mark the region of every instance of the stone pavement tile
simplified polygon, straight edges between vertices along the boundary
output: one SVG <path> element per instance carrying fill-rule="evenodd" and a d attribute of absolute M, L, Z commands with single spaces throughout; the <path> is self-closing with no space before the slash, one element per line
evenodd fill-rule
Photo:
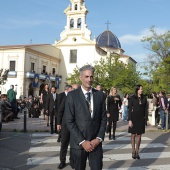
<path fill-rule="evenodd" d="M 11 170 L 19 168 L 20 169 L 25 169 L 22 167 L 26 165 L 26 161 L 29 157 L 29 153 L 28 151 L 30 147 L 31 134 L 27 133 L 28 134 L 17 132 L 1 132 L 0 135 L 0 152 L 1 150 L 0 159 L 0 168 L 4 169 L 6 168 Z"/>
<path fill-rule="evenodd" d="M 42 115 L 38 118 L 28 118 L 28 114 L 26 119 L 27 125 L 27 131 L 50 131 L 50 127 L 47 127 L 46 122 L 43 118 L 44 116 Z M 22 113 L 21 112 L 18 116 L 21 118 L 19 119 L 15 119 L 14 122 L 3 123 L 2 127 L 2 131 L 23 131 L 24 127 L 24 114 Z M 117 131 L 128 131 L 128 121 L 119 120 L 117 123 Z M 158 130 L 157 127 L 153 126 L 152 127 L 149 123 L 148 126 L 145 127 L 146 131 L 153 131 Z"/>
<path fill-rule="evenodd" d="M 40 118 L 28 118 L 28 115 L 26 118 L 26 127 L 27 131 L 49 131 L 50 129 L 51 128 L 47 127 L 46 122 L 43 118 L 43 115 L 41 115 Z M 21 118 L 19 119 L 14 119 L 14 121 L 13 122 L 3 123 L 2 127 L 2 131 L 23 131 L 24 127 L 24 114 L 22 113 L 21 112 L 18 116 Z"/>

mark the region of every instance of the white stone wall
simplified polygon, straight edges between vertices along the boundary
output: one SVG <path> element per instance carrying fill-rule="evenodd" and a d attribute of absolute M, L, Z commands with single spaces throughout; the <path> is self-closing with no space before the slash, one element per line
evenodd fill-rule
<path fill-rule="evenodd" d="M 25 95 L 28 96 L 28 91 L 30 83 L 32 83 L 32 79 L 28 78 L 26 78 L 26 72 L 30 72 L 31 70 L 31 62 L 35 63 L 35 72 L 39 74 L 42 72 L 42 66 L 46 64 L 47 71 L 48 73 L 52 73 L 52 68 L 55 68 L 56 70 L 55 74 L 58 74 L 59 70 L 59 56 L 60 50 L 53 47 L 49 45 L 45 46 L 41 45 L 43 46 L 32 46 L 31 49 L 35 51 L 30 51 L 25 48 L 16 48 L 18 49 L 9 48 L 5 50 L 0 49 L 0 68 L 7 69 L 9 69 L 9 66 L 10 60 L 14 61 L 15 59 L 16 63 L 16 67 L 15 71 L 17 72 L 17 77 L 11 78 L 8 77 L 7 81 L 5 85 L 1 85 L 1 93 L 7 93 L 7 90 L 11 87 L 9 86 L 13 84 L 16 87 L 13 89 L 17 91 L 17 97 L 18 99 L 21 95 Z M 39 94 L 39 88 L 34 88 L 34 95 Z M 40 85 L 43 82 L 41 81 Z"/>

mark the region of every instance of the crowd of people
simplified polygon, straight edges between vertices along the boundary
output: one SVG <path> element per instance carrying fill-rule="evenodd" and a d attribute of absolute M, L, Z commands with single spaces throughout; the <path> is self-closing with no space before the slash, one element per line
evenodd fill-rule
<path fill-rule="evenodd" d="M 0 104 L 4 122 L 14 121 L 14 119 L 19 119 L 18 112 L 22 112 L 23 107 L 27 109 L 29 118 L 38 118 L 42 113 L 47 126 L 49 126 L 51 134 L 58 133 L 58 137 L 57 141 L 61 142 L 60 153 L 60 163 L 57 168 L 62 169 L 66 166 L 66 156 L 68 147 L 70 143 L 70 165 L 73 169 L 80 170 L 85 170 L 87 157 L 88 158 L 91 169 L 100 170 L 102 169 L 102 157 L 103 159 L 102 142 L 104 140 L 106 129 L 110 140 L 116 140 L 115 131 L 116 133 L 117 122 L 119 118 L 121 107 L 122 109 L 122 120 L 128 121 L 128 131 L 131 135 L 132 155 L 132 159 L 140 159 L 139 153 L 141 140 L 141 136 L 145 133 L 145 125 L 147 125 L 148 115 L 148 104 L 146 96 L 143 93 L 143 89 L 142 85 L 137 85 L 134 94 L 130 96 L 127 92 L 122 99 L 118 94 L 116 87 L 111 87 L 109 94 L 104 93 L 101 86 L 98 84 L 96 88 L 92 88 L 94 69 L 95 68 L 89 65 L 85 65 L 80 70 L 81 87 L 77 84 L 70 85 L 66 85 L 65 90 L 58 95 L 57 90 L 53 85 L 50 89 L 48 84 L 45 84 L 44 88 L 41 93 L 40 97 L 36 96 L 34 97 L 30 96 L 27 98 L 25 97 L 17 100 L 13 84 L 6 94 L 2 94 Z M 152 92 L 152 97 L 153 111 L 155 111 L 155 118 L 158 126 L 161 119 L 161 129 L 165 128 L 166 113 L 168 113 L 170 109 L 170 105 L 164 91 L 160 91 L 158 95 L 154 92 Z"/>

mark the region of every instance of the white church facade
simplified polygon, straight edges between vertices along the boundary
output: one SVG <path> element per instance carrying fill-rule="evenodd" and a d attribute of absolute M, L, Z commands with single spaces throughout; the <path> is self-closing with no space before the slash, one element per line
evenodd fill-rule
<path fill-rule="evenodd" d="M 5 93 L 9 88 L 11 84 L 16 85 L 17 97 L 21 95 L 29 96 L 29 90 L 33 90 L 32 95 L 39 95 L 39 92 L 48 77 L 50 85 L 55 85 L 59 83 L 59 92 L 62 92 L 66 83 L 70 83 L 66 79 L 76 66 L 80 67 L 86 64 L 94 64 L 94 62 L 99 60 L 114 53 L 120 54 L 120 61 L 126 64 L 131 63 L 136 64 L 136 61 L 131 57 L 127 55 L 124 55 L 124 51 L 121 47 L 121 45 L 117 37 L 108 29 L 99 35 L 97 38 L 91 39 L 91 31 L 87 28 L 86 18 L 88 11 L 85 4 L 84 0 L 70 0 L 70 5 L 66 8 L 64 12 L 66 16 L 66 24 L 65 29 L 61 32 L 59 41 L 55 41 L 53 45 L 47 44 L 26 45 L 22 45 L 0 46 L 0 68 L 8 69 L 11 71 L 8 73 L 9 77 L 5 85 L 1 85 L 1 93 Z M 30 86 L 34 81 L 35 75 L 38 75 L 39 81 L 38 86 Z M 14 62 L 15 64 L 15 70 L 14 67 Z"/>
<path fill-rule="evenodd" d="M 66 8 L 64 12 L 67 18 L 65 29 L 60 35 L 60 40 L 55 42 L 54 45 L 55 47 L 60 49 L 61 50 L 61 54 L 60 56 L 61 60 L 60 65 L 60 69 L 62 72 L 62 76 L 65 81 L 68 76 L 73 70 L 76 66 L 80 67 L 88 63 L 89 64 L 94 64 L 94 61 L 98 61 L 102 58 L 101 57 L 105 58 L 110 55 L 110 54 L 115 53 L 119 54 L 120 56 L 119 60 L 124 63 L 126 64 L 131 63 L 136 64 L 136 61 L 131 58 L 130 56 L 124 55 L 124 51 L 121 47 L 120 43 L 117 37 L 110 31 L 108 29 L 101 34 L 95 39 L 91 40 L 91 31 L 87 28 L 86 18 L 88 11 L 85 4 L 84 0 L 70 0 L 71 4 Z M 64 81 L 62 81 L 62 82 L 64 86 Z"/>

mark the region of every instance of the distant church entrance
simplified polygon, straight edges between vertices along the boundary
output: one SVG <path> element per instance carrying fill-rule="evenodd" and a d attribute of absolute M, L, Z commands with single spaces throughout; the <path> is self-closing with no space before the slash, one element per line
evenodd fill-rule
<path fill-rule="evenodd" d="M 32 96 L 32 98 L 34 94 L 34 90 L 32 84 L 32 83 L 30 83 L 28 91 L 28 96 Z"/>

